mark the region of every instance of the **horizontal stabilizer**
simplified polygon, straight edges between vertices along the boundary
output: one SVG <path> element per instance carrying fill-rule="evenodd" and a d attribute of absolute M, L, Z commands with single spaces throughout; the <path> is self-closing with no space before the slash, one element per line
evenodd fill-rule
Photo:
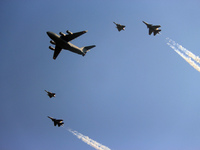
<path fill-rule="evenodd" d="M 84 53 L 83 56 L 91 49 L 94 47 L 96 47 L 96 45 L 93 45 L 89 46 L 81 47 L 81 49 L 83 52 Z"/>
<path fill-rule="evenodd" d="M 89 49 L 93 49 L 92 48 L 96 46 L 94 45 L 90 45 L 92 46 L 86 46 L 81 48 L 83 51 L 85 53 L 89 51 Z"/>
<path fill-rule="evenodd" d="M 157 33 L 158 35 L 161 30 L 157 30 L 155 31 L 154 32 L 154 37 Z"/>

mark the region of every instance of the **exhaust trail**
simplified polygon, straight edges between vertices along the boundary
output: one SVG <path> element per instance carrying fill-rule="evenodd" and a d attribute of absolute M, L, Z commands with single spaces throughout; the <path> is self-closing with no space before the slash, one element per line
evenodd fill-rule
<path fill-rule="evenodd" d="M 165 38 L 168 40 L 167 45 L 171 48 L 177 53 L 186 61 L 194 68 L 198 71 L 200 72 L 200 66 L 196 63 L 199 63 L 200 65 L 200 58 L 185 48 L 181 45 L 180 45 L 174 41 L 168 38 Z"/>
<path fill-rule="evenodd" d="M 93 140 L 87 136 L 84 135 L 76 131 L 69 128 L 65 129 L 67 130 L 77 137 L 79 139 L 83 141 L 84 142 L 97 150 L 111 150 L 111 149 Z"/>

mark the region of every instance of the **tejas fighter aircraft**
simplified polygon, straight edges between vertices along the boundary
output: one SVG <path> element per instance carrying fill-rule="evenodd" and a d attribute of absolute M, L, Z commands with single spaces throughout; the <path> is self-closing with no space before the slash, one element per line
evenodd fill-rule
<path fill-rule="evenodd" d="M 59 127 L 64 125 L 64 123 L 62 119 L 56 119 L 48 116 L 48 118 L 49 118 L 54 122 L 54 126 L 58 125 L 58 127 Z"/>
<path fill-rule="evenodd" d="M 95 47 L 95 45 L 83 47 L 80 48 L 76 46 L 69 42 L 70 41 L 78 37 L 87 32 L 88 31 L 84 31 L 73 33 L 68 30 L 65 32 L 69 33 L 67 35 L 61 32 L 60 33 L 59 32 L 60 36 L 52 32 L 47 31 L 48 36 L 52 39 L 50 42 L 51 44 L 55 45 L 55 48 L 51 47 L 50 45 L 49 48 L 50 49 L 54 51 L 53 59 L 55 60 L 63 48 L 64 49 L 68 50 L 70 51 L 81 55 L 84 56 L 89 50 L 90 49 L 94 47 Z"/>
<path fill-rule="evenodd" d="M 56 96 L 56 94 L 45 90 L 46 93 L 47 91 L 47 95 L 51 98 Z"/>
<path fill-rule="evenodd" d="M 151 33 L 154 32 L 154 37 L 157 33 L 158 35 L 161 30 L 157 28 L 162 27 L 159 25 L 155 25 L 149 24 L 143 21 L 143 23 L 147 25 L 147 28 L 149 28 L 149 35 L 153 34 Z"/>
<path fill-rule="evenodd" d="M 116 26 L 116 27 L 120 33 L 121 30 L 125 30 L 125 25 L 118 24 L 114 22 L 113 22 Z"/>

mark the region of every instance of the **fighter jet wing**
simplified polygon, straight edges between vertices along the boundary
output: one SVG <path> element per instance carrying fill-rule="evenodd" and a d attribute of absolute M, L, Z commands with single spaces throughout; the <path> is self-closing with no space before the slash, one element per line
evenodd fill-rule
<path fill-rule="evenodd" d="M 151 35 L 153 31 L 154 30 L 149 29 L 149 35 Z"/>
<path fill-rule="evenodd" d="M 152 27 L 158 28 L 161 27 L 160 25 L 156 25 Z"/>
<path fill-rule="evenodd" d="M 57 122 L 62 123 L 63 121 L 64 120 L 61 119 L 57 120 Z"/>
<path fill-rule="evenodd" d="M 117 27 L 118 31 L 120 31 L 124 29 L 126 27 L 123 25 L 119 26 L 121 27 Z"/>
<path fill-rule="evenodd" d="M 78 37 L 87 32 L 87 30 L 85 31 L 83 31 L 70 34 L 64 35 L 61 36 L 61 38 L 68 42 Z"/>
<path fill-rule="evenodd" d="M 120 31 L 123 30 L 121 28 L 117 28 L 119 32 Z"/>
<path fill-rule="evenodd" d="M 56 46 L 55 47 L 53 58 L 55 60 L 61 51 L 62 49 L 60 47 Z"/>

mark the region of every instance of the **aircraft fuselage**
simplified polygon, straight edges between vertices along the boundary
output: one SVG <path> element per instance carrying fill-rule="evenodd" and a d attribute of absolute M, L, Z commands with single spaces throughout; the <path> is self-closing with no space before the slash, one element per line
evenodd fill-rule
<path fill-rule="evenodd" d="M 151 24 L 149 24 L 144 21 L 142 22 L 147 25 L 147 28 L 154 30 L 159 30 L 159 28 L 155 26 L 154 26 Z"/>

